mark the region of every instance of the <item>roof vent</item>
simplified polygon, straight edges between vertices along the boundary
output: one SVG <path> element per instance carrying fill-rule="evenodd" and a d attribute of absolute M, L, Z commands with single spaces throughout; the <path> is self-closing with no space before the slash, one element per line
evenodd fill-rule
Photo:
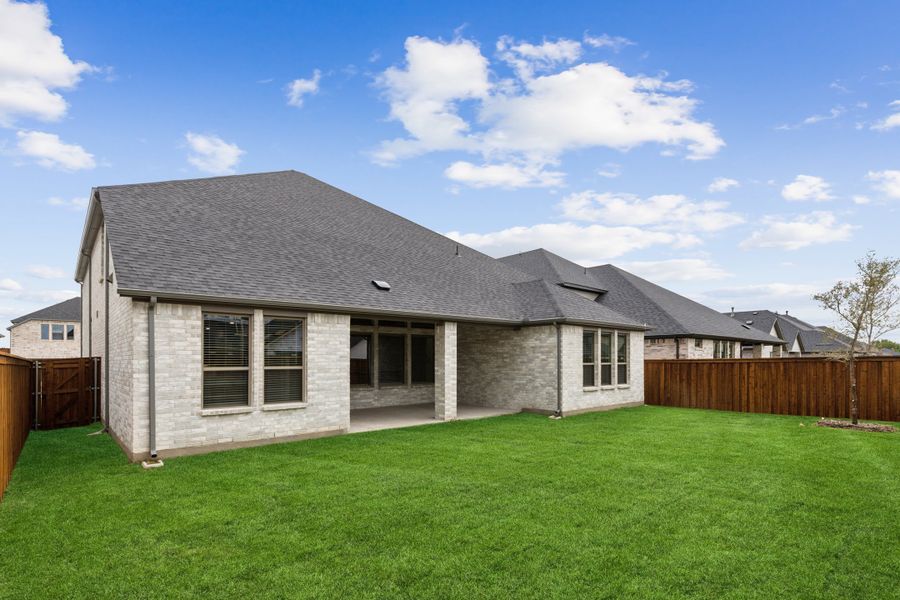
<path fill-rule="evenodd" d="M 748 325 L 752 325 L 753 321 L 751 320 L 747 320 L 746 323 Z"/>
<path fill-rule="evenodd" d="M 749 325 L 743 324 L 741 326 L 748 330 L 752 329 L 751 328 Z"/>
<path fill-rule="evenodd" d="M 754 315 L 758 315 L 758 311 L 753 311 L 752 315 L 753 314 Z"/>
<path fill-rule="evenodd" d="M 391 286 L 388 282 L 381 280 L 372 280 L 373 285 L 380 290 L 390 291 Z"/>

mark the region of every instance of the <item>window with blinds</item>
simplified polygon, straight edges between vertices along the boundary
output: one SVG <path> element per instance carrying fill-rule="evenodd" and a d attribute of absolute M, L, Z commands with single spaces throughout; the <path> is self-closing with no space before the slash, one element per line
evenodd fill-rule
<path fill-rule="evenodd" d="M 601 333 L 600 354 L 601 363 L 600 374 L 600 382 L 602 386 L 609 386 L 613 384 L 612 377 L 612 334 L 608 332 Z"/>
<path fill-rule="evenodd" d="M 264 404 L 295 402 L 304 401 L 303 392 L 303 320 L 278 317 L 265 317 L 264 322 L 264 349 L 265 362 Z"/>
<path fill-rule="evenodd" d="M 629 366 L 628 362 L 629 358 L 628 343 L 629 337 L 627 333 L 617 333 L 617 355 L 616 359 L 617 371 L 617 385 L 624 385 L 628 384 Z"/>
<path fill-rule="evenodd" d="M 212 408 L 235 406 L 244 406 L 249 404 L 249 361 L 250 317 L 245 315 L 236 315 L 204 313 L 203 318 L 203 407 Z"/>
<path fill-rule="evenodd" d="M 591 330 L 583 330 L 583 346 L 582 350 L 583 358 L 583 387 L 592 387 L 596 385 L 596 380 L 595 376 L 596 368 L 596 353 L 595 349 L 596 341 L 596 332 Z"/>

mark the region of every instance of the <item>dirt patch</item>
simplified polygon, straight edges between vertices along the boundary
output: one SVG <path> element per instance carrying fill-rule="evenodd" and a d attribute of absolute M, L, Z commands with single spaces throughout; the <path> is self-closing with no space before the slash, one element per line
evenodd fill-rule
<path fill-rule="evenodd" d="M 830 419 L 822 419 L 816 422 L 816 426 L 844 429 L 850 429 L 866 431 L 881 432 L 897 432 L 896 428 L 892 426 L 872 423 L 862 423 L 854 424 L 849 421 Z"/>

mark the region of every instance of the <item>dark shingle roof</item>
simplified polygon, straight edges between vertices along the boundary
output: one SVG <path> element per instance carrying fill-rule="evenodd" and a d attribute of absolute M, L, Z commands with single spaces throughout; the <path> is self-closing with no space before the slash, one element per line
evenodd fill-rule
<path fill-rule="evenodd" d="M 95 195 L 107 224 L 110 246 L 119 289 L 123 294 L 220 299 L 232 302 L 270 302 L 309 308 L 336 309 L 519 323 L 544 319 L 564 319 L 640 328 L 640 324 L 566 290 L 573 298 L 559 298 L 536 285 L 524 285 L 536 278 L 303 173 L 285 171 L 280 172 L 96 188 Z M 380 291 L 371 282 L 382 279 L 391 285 L 391 291 Z M 91 243 L 86 233 L 83 248 Z"/>
<path fill-rule="evenodd" d="M 650 337 L 673 337 L 677 336 L 721 338 L 761 343 L 780 343 L 778 339 L 751 328 L 746 328 L 716 311 L 611 265 L 585 268 L 543 249 L 539 249 L 505 257 L 500 260 L 557 285 L 574 284 L 588 288 L 606 291 L 598 296 L 596 303 L 653 327 L 646 335 Z"/>
<path fill-rule="evenodd" d="M 743 323 L 749 324 L 753 327 L 766 332 L 771 331 L 774 324 L 789 348 L 793 347 L 795 340 L 799 339 L 801 351 L 805 353 L 819 353 L 839 351 L 848 347 L 848 343 L 840 339 L 840 335 L 829 331 L 825 328 L 814 326 L 793 316 L 766 310 L 759 310 L 755 311 L 740 311 L 726 314 Z"/>
<path fill-rule="evenodd" d="M 11 320 L 12 325 L 19 324 L 28 321 L 35 320 L 75 321 L 80 322 L 81 318 L 81 297 L 75 297 L 70 299 L 38 310 Z"/>

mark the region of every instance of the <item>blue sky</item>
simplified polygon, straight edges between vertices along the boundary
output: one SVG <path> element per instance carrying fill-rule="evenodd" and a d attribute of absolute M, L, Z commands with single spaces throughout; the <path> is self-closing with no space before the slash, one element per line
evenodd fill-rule
<path fill-rule="evenodd" d="M 303 171 L 496 256 L 542 246 L 588 265 L 612 262 L 716 308 L 772 309 L 827 323 L 809 295 L 853 274 L 853 260 L 869 250 L 896 256 L 900 186 L 900 7 L 895 3 L 547 3 L 351 3 L 55 2 L 26 6 L 0 0 L 0 196 L 4 218 L 4 251 L 0 257 L 0 322 L 76 293 L 72 275 L 84 217 L 84 200 L 96 185 L 287 169 Z"/>

